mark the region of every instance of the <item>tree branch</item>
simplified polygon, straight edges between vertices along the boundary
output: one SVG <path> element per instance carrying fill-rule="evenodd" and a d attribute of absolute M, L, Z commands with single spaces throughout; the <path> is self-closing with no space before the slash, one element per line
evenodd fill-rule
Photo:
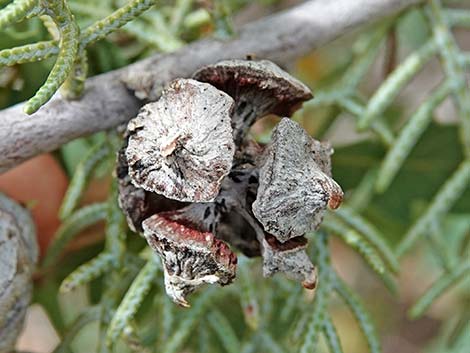
<path fill-rule="evenodd" d="M 206 39 L 191 44 L 172 54 L 157 55 L 124 68 L 91 78 L 87 80 L 84 96 L 78 101 L 67 101 L 58 94 L 47 104 L 31 117 L 22 112 L 22 104 L 0 111 L 0 173 L 40 153 L 50 151 L 73 139 L 117 126 L 135 116 L 141 104 L 129 88 L 136 91 L 136 95 L 140 98 L 156 99 L 163 86 L 170 80 L 179 77 L 187 77 L 200 67 L 223 59 L 234 58 L 244 58 L 248 53 L 258 58 L 269 59 L 281 65 L 288 65 L 292 60 L 362 24 L 393 14 L 408 6 L 418 3 L 420 0 L 313 0 L 281 13 L 265 18 L 243 27 L 236 38 L 224 42 L 216 39 Z"/>

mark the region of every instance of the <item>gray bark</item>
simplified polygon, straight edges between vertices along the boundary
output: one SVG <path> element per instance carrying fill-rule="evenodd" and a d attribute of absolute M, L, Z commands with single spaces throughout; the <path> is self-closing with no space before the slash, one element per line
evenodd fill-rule
<path fill-rule="evenodd" d="M 72 139 L 117 126 L 135 116 L 141 104 L 122 81 L 126 81 L 129 87 L 136 90 L 137 96 L 154 98 L 167 82 L 177 77 L 189 77 L 194 71 L 203 66 L 223 59 L 234 58 L 243 58 L 249 54 L 261 59 L 269 59 L 281 65 L 288 65 L 292 60 L 362 24 L 393 14 L 406 7 L 419 2 L 419 0 L 312 0 L 284 12 L 257 21 L 242 28 L 236 37 L 228 41 L 209 39 L 196 42 L 174 53 L 166 55 L 156 55 L 125 68 L 91 78 L 87 82 L 84 96 L 78 101 L 67 101 L 57 95 L 34 115 L 28 116 L 22 112 L 22 104 L 0 111 L 0 173 L 40 153 L 53 150 Z"/>

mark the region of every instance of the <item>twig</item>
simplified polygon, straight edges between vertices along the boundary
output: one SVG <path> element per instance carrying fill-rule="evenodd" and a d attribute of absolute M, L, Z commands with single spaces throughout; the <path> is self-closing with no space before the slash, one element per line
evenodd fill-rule
<path fill-rule="evenodd" d="M 22 104 L 0 111 L 0 173 L 40 153 L 53 150 L 73 139 L 117 126 L 136 115 L 140 103 L 121 81 L 125 77 L 131 77 L 130 86 L 138 89 L 140 96 L 148 96 L 154 99 L 166 82 L 177 77 L 186 77 L 202 66 L 226 58 L 243 58 L 248 54 L 254 54 L 258 58 L 266 58 L 283 65 L 291 64 L 294 59 L 360 25 L 395 13 L 408 6 L 418 3 L 420 0 L 362 0 L 358 1 L 342 0 L 312 0 L 296 7 L 245 26 L 234 39 L 227 41 L 211 39 L 196 42 L 172 54 L 154 56 L 125 68 L 94 77 L 86 82 L 84 95 L 80 101 L 67 101 L 56 95 L 50 102 L 31 117 L 22 112 Z"/>

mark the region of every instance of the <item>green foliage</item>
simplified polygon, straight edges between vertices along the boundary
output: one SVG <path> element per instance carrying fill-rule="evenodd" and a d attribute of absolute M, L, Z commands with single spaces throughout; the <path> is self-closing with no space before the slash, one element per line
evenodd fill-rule
<path fill-rule="evenodd" d="M 141 270 L 124 297 L 116 311 L 107 330 L 106 339 L 107 345 L 111 347 L 113 344 L 122 333 L 125 328 L 130 324 L 146 295 L 150 289 L 151 284 L 154 282 L 160 269 L 160 266 L 156 259 L 151 258 Z"/>
<path fill-rule="evenodd" d="M 215 292 L 214 289 L 211 288 L 202 293 L 199 297 L 194 303 L 191 310 L 184 318 L 184 320 L 180 321 L 179 325 L 173 328 L 173 333 L 165 343 L 162 350 L 163 353 L 177 353 L 185 343 L 191 333 L 192 330 L 197 326 L 198 322 L 204 314 L 208 309 L 210 301 L 214 296 Z"/>
<path fill-rule="evenodd" d="M 43 60 L 57 53 L 56 62 L 46 81 L 36 94 L 25 105 L 24 110 L 26 114 L 31 114 L 38 110 L 42 105 L 46 103 L 70 75 L 70 80 L 74 80 L 82 83 L 70 83 L 66 86 L 72 90 L 69 96 L 78 97 L 81 92 L 77 91 L 83 89 L 83 82 L 86 75 L 86 62 L 84 50 L 88 45 L 101 39 L 141 14 L 155 4 L 157 0 L 133 0 L 106 17 L 83 29 L 80 29 L 70 9 L 66 0 L 41 1 L 31 0 L 17 0 L 0 11 L 0 28 L 13 22 L 18 21 L 30 15 L 30 10 L 38 4 L 36 15 L 46 15 L 50 17 L 56 26 L 59 34 L 59 40 L 52 41 L 23 46 L 12 50 L 0 51 L 0 56 L 4 64 L 8 65 Z"/>
<path fill-rule="evenodd" d="M 101 141 L 94 146 L 79 164 L 74 173 L 61 207 L 59 214 L 60 218 L 64 219 L 68 218 L 75 208 L 80 200 L 80 198 L 85 189 L 87 184 L 96 168 L 103 159 L 109 155 L 109 146 L 105 141 Z"/>
<path fill-rule="evenodd" d="M 212 311 L 208 316 L 208 321 L 210 325 L 223 345 L 227 353 L 236 353 L 240 352 L 240 343 L 233 328 L 232 328 L 230 323 L 226 317 L 218 311 Z"/>
<path fill-rule="evenodd" d="M 459 283 L 459 282 L 469 278 L 470 272 L 470 264 L 466 261 L 451 271 L 443 274 L 441 278 L 438 279 L 414 305 L 410 310 L 409 314 L 412 318 L 416 318 L 420 317 L 439 296 L 450 287 Z"/>
<path fill-rule="evenodd" d="M 70 291 L 80 286 L 90 282 L 95 279 L 107 272 L 111 269 L 113 262 L 113 255 L 108 253 L 103 253 L 82 265 L 75 270 L 71 274 L 67 276 L 61 284 L 60 289 L 62 293 Z"/>
<path fill-rule="evenodd" d="M 82 93 L 89 69 L 88 60 L 89 53 L 87 49 L 95 43 L 121 28 L 141 42 L 147 44 L 142 48 L 133 48 L 144 54 L 156 49 L 162 51 L 172 51 L 181 47 L 186 41 L 179 37 L 187 37 L 189 29 L 198 36 L 203 33 L 198 30 L 212 22 L 216 33 L 224 38 L 233 34 L 229 16 L 233 11 L 247 2 L 240 0 L 216 0 L 206 6 L 192 11 L 196 2 L 188 0 L 176 1 L 169 15 L 167 9 L 148 11 L 155 5 L 165 1 L 149 0 L 130 0 L 126 2 L 109 0 L 97 2 L 85 0 L 15 0 L 0 11 L 0 31 L 8 26 L 25 19 L 38 17 L 53 39 L 38 41 L 34 39 L 35 43 L 18 45 L 12 48 L 0 50 L 0 67 L 42 61 L 54 56 L 58 56 L 46 80 L 36 93 L 24 106 L 24 111 L 28 114 L 32 114 L 48 101 L 62 85 L 62 96 L 71 99 L 78 99 Z M 201 18 L 196 22 L 185 24 L 185 20 L 192 15 Z M 37 28 L 34 33 L 38 33 Z"/>
<path fill-rule="evenodd" d="M 327 247 L 327 239 L 324 234 L 320 234 L 314 239 L 316 240 L 315 244 L 318 255 L 316 258 L 319 270 L 318 273 L 318 282 L 323 284 L 321 284 L 316 291 L 314 301 L 302 341 L 300 348 L 300 353 L 305 353 L 315 351 L 317 346 L 318 336 L 321 331 L 328 304 L 329 293 L 331 288 L 331 277 L 329 273 L 329 267 L 330 263 L 329 254 Z"/>
<path fill-rule="evenodd" d="M 85 326 L 94 321 L 99 320 L 101 312 L 100 307 L 91 307 L 77 317 L 67 330 L 62 339 L 59 345 L 55 348 L 54 353 L 66 353 L 70 352 L 70 346 L 73 340 Z"/>
<path fill-rule="evenodd" d="M 55 55 L 59 52 L 54 42 L 40 42 L 33 44 L 29 45 L 21 46 L 11 49 L 7 49 L 0 51 L 0 65 L 10 66 L 30 62 L 44 60 Z"/>
<path fill-rule="evenodd" d="M 455 14 L 460 10 L 444 11 L 438 2 L 433 2 L 425 7 L 433 30 L 431 36 L 423 46 L 411 54 L 391 72 L 365 105 L 357 100 L 356 90 L 350 90 L 349 85 L 345 84 L 349 78 L 356 86 L 359 81 L 355 78 L 354 72 L 366 72 L 361 63 L 370 63 L 366 56 L 370 53 L 367 49 L 358 50 L 352 62 L 339 80 L 341 84 L 317 93 L 318 101 L 313 100 L 311 106 L 338 105 L 359 119 L 357 125 L 360 130 L 368 128 L 378 135 L 383 144 L 389 149 L 377 172 L 369 172 L 361 185 L 361 196 L 352 195 L 353 207 L 360 207 L 358 199 L 367 201 L 376 192 L 369 187 L 374 183 L 381 194 L 392 186 L 392 182 L 406 162 L 410 154 L 430 124 L 434 111 L 450 92 L 456 97 L 463 147 L 463 159 L 467 154 L 466 140 L 470 133 L 465 133 L 469 117 L 466 106 L 460 103 L 470 101 L 458 98 L 463 94 L 470 92 L 462 64 L 458 59 L 461 54 L 448 28 L 448 24 L 466 24 L 465 9 L 460 16 Z M 413 114 L 395 138 L 393 132 L 384 134 L 383 131 L 392 131 L 397 129 L 385 125 L 385 130 L 374 128 L 373 125 L 381 120 L 386 112 L 406 83 L 410 81 L 435 54 L 442 56 L 443 68 L 447 78 Z M 426 230 L 431 220 L 445 215 L 459 198 L 468 185 L 468 176 L 467 163 L 465 159 L 456 173 L 442 187 L 428 209 L 409 231 L 398 248 L 398 255 L 403 255 Z M 367 32 L 362 40 L 369 44 L 375 36 Z M 378 27 L 375 32 L 378 39 L 383 32 L 385 24 Z M 361 70 L 354 69 L 358 64 Z M 361 48 L 368 48 L 367 44 Z"/>
<path fill-rule="evenodd" d="M 378 192 L 382 192 L 387 189 L 396 175 L 400 167 L 404 162 L 411 150 L 415 145 L 425 129 L 429 126 L 432 118 L 432 114 L 434 110 L 447 96 L 450 92 L 450 82 L 445 82 L 436 89 L 424 103 L 420 105 L 416 112 L 409 118 L 405 127 L 401 130 L 399 135 L 391 148 L 385 157 L 378 172 L 376 187 Z"/>
<path fill-rule="evenodd" d="M 339 337 L 333 322 L 332 321 L 331 317 L 327 316 L 326 314 L 323 320 L 323 328 L 322 326 L 324 336 L 325 336 L 328 347 L 331 353 L 343 353 L 343 351 Z"/>
<path fill-rule="evenodd" d="M 417 240 L 423 233 L 429 230 L 431 223 L 442 218 L 442 216 L 448 212 L 470 183 L 470 161 L 464 161 L 453 174 L 439 190 L 423 215 L 419 218 L 405 235 L 402 240 L 397 249 L 397 254 L 400 256 L 404 254 Z"/>
<path fill-rule="evenodd" d="M 373 34 L 368 33 L 358 40 L 355 50 L 353 60 L 338 82 L 328 87 L 316 94 L 315 99 L 305 104 L 312 107 L 331 104 L 337 105 L 359 119 L 364 115 L 365 107 L 362 98 L 357 95 L 358 86 L 366 74 L 370 66 L 373 62 L 377 54 L 379 47 L 391 25 L 391 21 L 387 21 L 382 25 L 371 33 Z M 385 123 L 378 118 L 374 123 L 371 123 L 371 129 L 386 145 L 390 146 L 394 139 L 393 134 Z"/>
<path fill-rule="evenodd" d="M 351 192 L 346 196 L 346 203 L 339 210 L 328 214 L 323 224 L 324 229 L 337 235 L 361 254 L 370 266 L 385 282 L 388 287 L 391 283 L 391 274 L 382 277 L 384 268 L 393 272 L 397 267 L 397 260 L 421 242 L 428 244 L 431 252 L 445 272 L 412 308 L 409 314 L 414 318 L 424 314 L 427 309 L 443 292 L 468 278 L 465 260 L 461 253 L 450 249 L 447 234 L 454 236 L 455 230 L 447 231 L 441 226 L 449 217 L 450 212 L 460 212 L 468 219 L 470 215 L 470 170 L 468 166 L 468 142 L 470 138 L 468 106 L 470 88 L 466 79 L 469 68 L 465 59 L 469 54 L 459 49 L 451 31 L 453 26 L 469 27 L 469 9 L 444 9 L 439 1 L 430 1 L 420 13 L 431 29 L 429 38 L 419 38 L 424 44 L 412 52 L 387 75 L 368 101 L 358 93 L 358 84 L 372 62 L 369 57 L 375 54 L 368 44 L 372 42 L 376 49 L 383 40 L 385 23 L 362 35 L 345 70 L 333 74 L 332 82 L 317 90 L 315 99 L 308 105 L 303 117 L 305 122 L 309 108 L 324 109 L 339 109 L 328 121 L 328 127 L 334 126 L 334 121 L 343 110 L 356 118 L 358 130 L 371 132 L 377 136 L 382 146 L 370 139 L 357 144 L 336 149 L 333 159 L 334 175 L 343 187 Z M 396 97 L 430 60 L 436 56 L 440 58 L 445 78 L 416 109 L 402 126 L 397 124 L 396 113 L 392 109 Z M 432 122 L 436 109 L 449 95 L 453 97 L 459 120 L 457 124 L 461 145 L 457 144 L 457 129 L 436 125 Z M 346 300 L 353 301 L 354 310 L 366 337 L 374 337 L 370 320 L 361 316 L 363 311 L 355 296 L 348 294 L 344 286 L 337 286 L 338 293 Z M 385 237 L 399 242 L 394 255 L 385 241 Z M 379 341 L 369 341 L 371 351 L 379 351 Z M 412 206 L 421 202 L 421 212 L 414 212 Z M 327 129 L 320 128 L 321 134 L 329 133 Z M 468 296 L 468 286 L 461 291 Z M 468 251 L 468 247 L 462 245 L 462 252 Z M 400 23 L 400 18 L 392 21 Z M 404 235 L 398 240 L 399 233 Z"/>
<path fill-rule="evenodd" d="M 50 17 L 55 24 L 58 30 L 60 38 L 60 47 L 55 64 L 44 84 L 29 101 L 25 104 L 24 109 L 25 113 L 31 114 L 38 110 L 42 105 L 50 99 L 67 77 L 73 68 L 73 64 L 78 52 L 79 40 L 79 27 L 75 22 L 72 14 L 65 0 L 44 1 L 39 2 L 42 12 Z"/>
<path fill-rule="evenodd" d="M 365 241 L 369 242 L 379 253 L 390 271 L 394 273 L 397 273 L 399 269 L 399 263 L 393 251 L 386 242 L 384 235 L 379 232 L 375 227 L 359 214 L 358 214 L 352 209 L 347 206 L 343 206 L 335 212 L 330 214 L 333 216 L 335 215 L 354 228 L 363 236 Z"/>
<path fill-rule="evenodd" d="M 362 115 L 357 124 L 359 129 L 365 129 L 369 127 L 373 121 L 379 117 L 392 102 L 400 91 L 410 79 L 414 77 L 419 70 L 423 68 L 423 67 L 436 51 L 436 46 L 433 40 L 430 40 L 419 49 L 411 55 L 393 71 L 381 85 L 370 99 Z"/>
<path fill-rule="evenodd" d="M 238 266 L 238 277 L 239 275 L 241 289 L 240 294 L 240 302 L 243 312 L 246 324 L 252 329 L 255 330 L 259 328 L 259 324 L 260 320 L 259 315 L 260 315 L 259 308 L 259 300 L 256 289 L 256 285 L 253 278 L 250 273 L 248 261 L 239 261 Z"/>
<path fill-rule="evenodd" d="M 380 353 L 381 351 L 380 344 L 377 333 L 376 334 L 375 326 L 368 314 L 367 311 L 361 301 L 355 293 L 354 294 L 343 281 L 336 277 L 335 278 L 334 285 L 334 289 L 343 300 L 350 308 L 357 321 L 360 328 L 363 334 L 367 341 L 368 346 L 371 353 Z"/>
<path fill-rule="evenodd" d="M 23 19 L 31 15 L 32 10 L 35 8 L 37 1 L 35 0 L 18 0 L 6 6 L 0 13 L 0 28 L 4 27 L 10 24 Z"/>
<path fill-rule="evenodd" d="M 125 218 L 118 205 L 118 198 L 117 185 L 113 184 L 113 185 L 107 205 L 107 220 L 105 234 L 106 240 L 105 247 L 105 251 L 110 253 L 112 255 L 115 267 L 117 268 L 122 267 L 126 248 L 125 242 L 127 230 Z"/>
<path fill-rule="evenodd" d="M 372 247 L 371 245 L 362 238 L 360 234 L 353 229 L 348 228 L 342 221 L 325 219 L 322 225 L 327 231 L 339 236 L 346 244 L 359 253 L 375 272 L 382 278 L 385 273 L 385 265 L 383 261 L 376 251 Z"/>
<path fill-rule="evenodd" d="M 421 136 L 423 132 L 430 124 L 432 117 L 432 113 L 440 103 L 442 103 L 450 92 L 450 82 L 446 81 L 433 91 L 428 99 L 423 103 L 409 119 L 405 127 L 403 127 L 393 146 L 386 155 L 379 170 L 377 178 L 376 187 L 378 192 L 384 192 L 391 184 L 399 169 L 418 140 Z"/>
<path fill-rule="evenodd" d="M 98 221 L 106 219 L 107 213 L 107 205 L 99 203 L 97 204 L 87 205 L 70 215 L 62 224 L 54 236 L 53 242 L 48 249 L 48 251 L 44 260 L 44 266 L 52 265 L 57 259 L 63 249 L 73 238 L 76 235 L 89 226 L 94 224 Z"/>
<path fill-rule="evenodd" d="M 443 62 L 443 68 L 448 78 L 452 83 L 452 90 L 457 109 L 459 110 L 461 119 L 461 137 L 466 157 L 470 157 L 470 90 L 468 85 L 468 81 L 465 77 L 465 69 L 464 65 L 459 58 L 461 54 L 456 42 L 446 22 L 440 0 L 431 0 L 429 6 L 425 9 L 432 24 L 434 38 L 436 45 L 440 50 L 440 55 Z"/>

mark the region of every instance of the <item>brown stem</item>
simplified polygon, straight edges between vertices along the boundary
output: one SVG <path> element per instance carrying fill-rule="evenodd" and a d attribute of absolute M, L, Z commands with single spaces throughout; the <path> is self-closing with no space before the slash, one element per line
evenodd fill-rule
<path fill-rule="evenodd" d="M 395 69 L 397 62 L 397 37 L 396 28 L 394 25 L 390 30 L 387 37 L 386 46 L 385 59 L 383 71 L 383 77 L 385 78 Z"/>

